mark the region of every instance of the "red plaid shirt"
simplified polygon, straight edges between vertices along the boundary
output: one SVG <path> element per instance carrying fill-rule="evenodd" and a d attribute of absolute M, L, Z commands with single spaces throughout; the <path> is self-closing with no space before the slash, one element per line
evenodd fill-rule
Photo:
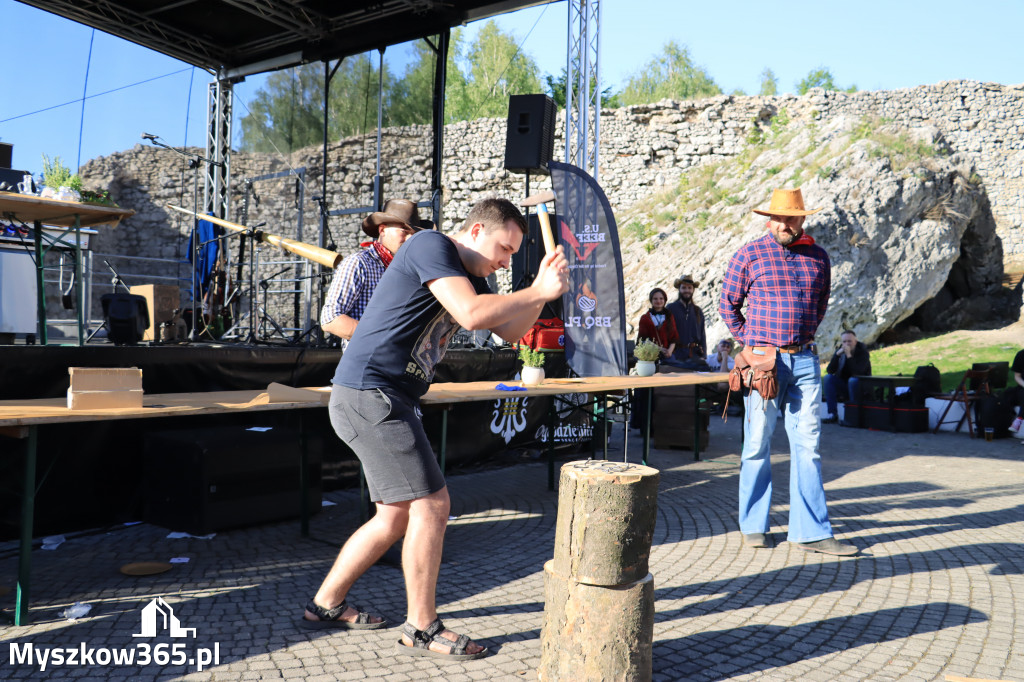
<path fill-rule="evenodd" d="M 801 244 L 790 247 L 780 246 L 770 233 L 742 247 L 730 260 L 723 282 L 719 310 L 721 316 L 734 336 L 746 345 L 763 345 L 782 346 L 812 342 L 817 329 L 826 312 L 831 286 L 830 260 L 824 249 L 814 244 Z M 740 311 L 747 302 L 746 316 Z"/>

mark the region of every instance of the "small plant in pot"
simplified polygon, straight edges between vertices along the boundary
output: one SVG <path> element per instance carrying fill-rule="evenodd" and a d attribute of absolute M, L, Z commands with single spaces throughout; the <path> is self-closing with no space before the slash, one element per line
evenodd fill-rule
<path fill-rule="evenodd" d="M 659 345 L 646 338 L 636 345 L 634 351 L 634 355 L 637 359 L 636 369 L 639 376 L 652 376 L 656 370 L 655 362 L 661 356 L 661 349 Z"/>
<path fill-rule="evenodd" d="M 544 378 L 544 371 L 543 366 L 545 358 L 544 353 L 540 351 L 532 349 L 522 344 L 519 348 L 519 357 L 523 364 L 520 376 L 523 385 L 537 385 L 541 384 Z"/>
<path fill-rule="evenodd" d="M 45 198 L 52 198 L 67 201 L 79 201 L 82 187 L 81 178 L 76 174 L 72 174 L 69 168 L 62 163 L 59 156 L 52 160 L 44 153 L 43 158 L 43 175 L 45 187 L 41 195 Z"/>

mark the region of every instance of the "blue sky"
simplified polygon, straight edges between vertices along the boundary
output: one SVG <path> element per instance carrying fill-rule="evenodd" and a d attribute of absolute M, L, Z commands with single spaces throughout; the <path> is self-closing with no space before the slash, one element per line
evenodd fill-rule
<path fill-rule="evenodd" d="M 790 92 L 809 71 L 826 65 L 839 85 L 869 90 L 901 88 L 958 78 L 1012 84 L 1024 83 L 1023 1 L 1015 0 L 952 1 L 865 0 L 855 3 L 804 1 L 700 3 L 677 0 L 603 0 L 601 69 L 604 85 L 617 89 L 670 39 L 689 47 L 693 60 L 706 69 L 724 91 L 758 92 L 761 71 L 770 67 L 779 79 L 780 91 Z M 0 71 L 0 141 L 14 143 L 14 167 L 40 172 L 42 154 L 59 157 L 68 165 L 133 147 L 142 132 L 155 133 L 172 145 L 204 145 L 208 74 L 181 62 L 11 0 L 0 0 L 0 25 L 3 29 L 6 68 Z M 522 42 L 522 49 L 536 60 L 543 73 L 557 74 L 565 65 L 567 4 L 559 2 L 498 17 L 498 24 Z M 236 113 L 242 113 L 264 79 L 257 75 L 236 87 Z M 394 48 L 386 56 L 401 65 L 403 50 Z M 467 26 L 467 38 L 471 39 L 479 24 Z M 91 67 L 86 72 L 92 40 Z M 82 94 L 87 93 L 83 117 Z"/>

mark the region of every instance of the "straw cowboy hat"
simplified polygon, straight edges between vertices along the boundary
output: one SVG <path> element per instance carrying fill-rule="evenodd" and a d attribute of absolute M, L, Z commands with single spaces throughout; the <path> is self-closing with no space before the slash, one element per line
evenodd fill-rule
<path fill-rule="evenodd" d="M 695 289 L 699 287 L 699 282 L 695 281 L 692 277 L 692 275 L 684 274 L 674 280 L 673 288 L 678 289 L 681 284 L 685 282 L 690 283 Z"/>
<path fill-rule="evenodd" d="M 767 216 L 775 215 L 782 216 L 806 216 L 816 213 L 823 209 L 805 209 L 801 189 L 774 189 L 769 207 L 765 209 L 752 209 L 755 213 Z"/>
<path fill-rule="evenodd" d="M 414 231 L 418 231 L 422 229 L 433 229 L 433 221 L 421 220 L 415 203 L 405 199 L 391 199 L 386 202 L 382 211 L 370 214 L 362 223 L 362 231 L 374 239 L 378 238 L 380 225 L 388 223 L 398 223 Z"/>

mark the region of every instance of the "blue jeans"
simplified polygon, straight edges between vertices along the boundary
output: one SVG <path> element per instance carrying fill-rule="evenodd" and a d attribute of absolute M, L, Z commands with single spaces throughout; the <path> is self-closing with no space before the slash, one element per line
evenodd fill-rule
<path fill-rule="evenodd" d="M 833 416 L 838 416 L 837 406 L 840 388 L 842 381 L 837 374 L 826 374 L 824 381 L 825 396 L 829 414 Z M 847 397 L 847 401 L 857 403 L 859 402 L 858 395 L 859 378 L 852 376 L 848 379 L 847 386 L 848 390 Z"/>
<path fill-rule="evenodd" d="M 810 350 L 795 354 L 779 353 L 777 357 L 779 395 L 771 401 L 764 401 L 756 391 L 751 391 L 745 402 L 744 440 L 739 481 L 739 524 L 743 534 L 768 532 L 772 489 L 770 451 L 771 440 L 780 410 L 784 410 L 785 424 L 790 445 L 790 503 L 788 538 L 789 542 L 812 542 L 832 536 L 822 479 L 819 453 L 821 384 L 817 355 Z"/>

